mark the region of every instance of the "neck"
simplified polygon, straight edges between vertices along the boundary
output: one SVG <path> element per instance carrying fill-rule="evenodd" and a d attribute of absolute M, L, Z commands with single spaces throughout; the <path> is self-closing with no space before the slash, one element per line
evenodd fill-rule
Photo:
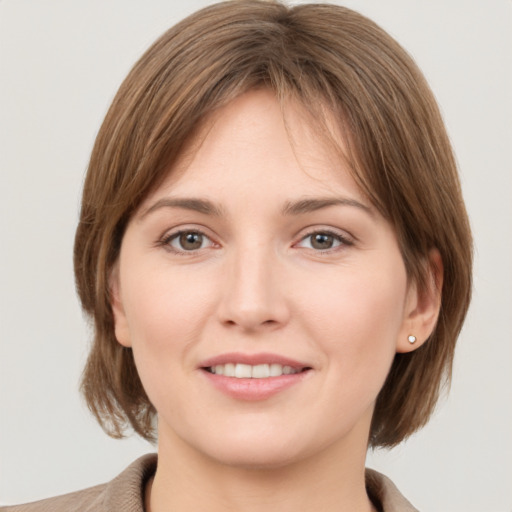
<path fill-rule="evenodd" d="M 246 512 L 266 512 L 270 509 L 276 512 L 297 512 L 315 510 L 326 512 L 370 512 L 375 510 L 366 493 L 364 471 L 366 448 L 358 450 L 351 449 L 349 454 L 339 446 L 329 446 L 314 456 L 277 467 L 244 467 L 222 464 L 198 452 L 181 440 L 174 438 L 171 443 L 168 436 L 161 436 L 159 446 L 159 461 L 155 477 L 148 487 L 146 512 L 162 512 L 168 510 L 175 512 L 207 509 L 211 512 L 241 511 Z"/>

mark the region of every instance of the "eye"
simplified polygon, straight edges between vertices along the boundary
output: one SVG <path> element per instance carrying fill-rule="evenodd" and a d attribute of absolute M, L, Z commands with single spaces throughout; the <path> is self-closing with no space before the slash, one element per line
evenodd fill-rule
<path fill-rule="evenodd" d="M 300 247 L 304 247 L 318 251 L 326 251 L 337 248 L 343 245 L 352 245 L 352 242 L 340 234 L 327 231 L 317 231 L 304 236 L 297 245 Z"/>
<path fill-rule="evenodd" d="M 204 234 L 198 231 L 188 230 L 172 234 L 163 240 L 163 244 L 169 247 L 176 252 L 188 252 L 197 251 L 212 246 L 213 242 Z"/>

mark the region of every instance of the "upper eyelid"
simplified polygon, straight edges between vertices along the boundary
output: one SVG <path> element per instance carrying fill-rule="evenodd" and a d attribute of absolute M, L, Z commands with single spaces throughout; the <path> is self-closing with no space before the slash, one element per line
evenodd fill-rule
<path fill-rule="evenodd" d="M 322 231 L 315 231 L 305 235 L 298 240 L 299 241 L 293 244 L 297 245 L 316 234 L 323 234 L 331 236 L 335 239 L 342 245 L 353 245 L 353 241 L 347 237 L 341 235 L 334 232 Z M 331 250 L 332 248 L 325 250 Z"/>
<path fill-rule="evenodd" d="M 341 229 L 332 227 L 312 226 L 301 230 L 296 237 L 297 242 L 307 237 L 317 233 L 323 233 L 333 235 L 338 237 L 346 241 L 354 242 L 358 240 L 356 237 L 346 230 Z"/>
<path fill-rule="evenodd" d="M 346 243 L 354 243 L 358 240 L 356 237 L 346 230 L 338 228 L 323 226 L 309 226 L 304 228 L 303 228 L 293 237 L 294 241 L 291 243 L 294 245 L 308 237 L 318 233 L 324 233 L 337 237 Z M 191 224 L 189 225 L 180 225 L 166 230 L 158 239 L 159 243 L 168 243 L 169 241 L 183 233 L 191 232 L 200 234 L 209 239 L 212 243 L 219 244 L 216 236 L 211 233 L 211 230 L 203 226 Z"/>
<path fill-rule="evenodd" d="M 179 225 L 171 228 L 167 228 L 162 234 L 159 238 L 160 240 L 172 238 L 180 234 L 188 232 L 197 233 L 212 239 L 212 235 L 210 234 L 210 230 L 203 226 L 199 225 L 189 224 L 191 225 Z"/>
<path fill-rule="evenodd" d="M 201 235 L 209 240 L 212 246 L 219 245 L 215 238 L 208 234 L 204 228 L 203 229 L 195 227 L 174 227 L 176 228 L 167 229 L 158 239 L 156 243 L 157 246 L 165 246 L 171 249 L 171 242 L 184 233 L 196 233 Z M 207 248 L 188 251 L 178 249 L 173 247 L 172 250 L 177 253 L 188 253 L 192 254 L 205 249 Z"/>
<path fill-rule="evenodd" d="M 174 231 L 167 231 L 162 237 L 158 239 L 155 245 L 160 248 L 162 248 L 167 252 L 176 256 L 186 256 L 190 258 L 201 256 L 204 252 L 216 247 L 219 244 L 212 239 L 213 238 L 201 230 L 195 229 L 178 229 Z M 194 233 L 199 234 L 209 240 L 208 246 L 188 250 L 184 248 L 174 247 L 173 243 L 182 233 Z"/>
<path fill-rule="evenodd" d="M 345 251 L 353 247 L 356 243 L 355 239 L 331 229 L 314 229 L 309 232 L 301 236 L 298 241 L 293 243 L 292 248 L 299 250 L 304 250 L 308 253 L 323 257 L 334 256 L 338 256 L 345 253 Z M 323 249 L 319 249 L 312 247 L 302 247 L 299 245 L 314 234 L 327 234 L 336 238 L 337 240 L 337 245 Z"/>

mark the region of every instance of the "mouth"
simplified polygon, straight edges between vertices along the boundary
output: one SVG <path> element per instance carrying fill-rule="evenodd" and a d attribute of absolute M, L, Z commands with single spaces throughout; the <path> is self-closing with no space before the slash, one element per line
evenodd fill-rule
<path fill-rule="evenodd" d="M 313 367 L 301 362 L 274 354 L 254 354 L 233 353 L 217 356 L 202 362 L 198 369 L 207 377 L 206 381 L 223 393 L 237 400 L 250 401 L 258 401 L 265 400 L 286 390 L 299 385 L 306 380 L 313 374 Z"/>
<path fill-rule="evenodd" d="M 275 354 L 267 353 L 252 354 L 236 353 L 226 353 L 203 361 L 199 368 L 211 374 L 238 379 L 266 379 L 302 373 L 312 369 L 312 367 L 303 362 L 299 361 Z"/>
<path fill-rule="evenodd" d="M 266 364 L 266 363 L 254 365 L 239 363 L 228 363 L 224 364 L 219 364 L 201 368 L 212 374 L 241 379 L 266 379 L 276 377 L 280 377 L 284 375 L 292 375 L 304 372 L 311 369 L 310 367 L 294 367 L 290 365 L 284 365 L 277 363 Z"/>

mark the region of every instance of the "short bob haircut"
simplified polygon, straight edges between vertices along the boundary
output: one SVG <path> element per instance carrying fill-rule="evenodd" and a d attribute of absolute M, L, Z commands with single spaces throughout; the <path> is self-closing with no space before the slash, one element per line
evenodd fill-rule
<path fill-rule="evenodd" d="M 214 4 L 195 13 L 168 30 L 141 57 L 122 84 L 97 135 L 84 185 L 81 213 L 75 241 L 74 262 L 77 287 L 84 311 L 94 323 L 94 339 L 82 379 L 82 391 L 89 407 L 109 436 L 122 437 L 128 427 L 150 441 L 155 439 L 155 410 L 142 387 L 131 350 L 116 342 L 108 279 L 116 262 L 126 226 L 143 200 L 161 183 L 204 117 L 250 89 L 265 87 L 273 91 L 279 101 L 292 100 L 306 109 L 313 123 L 322 123 L 327 138 L 329 119 L 338 123 L 348 146 L 345 157 L 361 190 L 395 229 L 409 279 L 421 288 L 429 285 L 428 254 L 435 247 L 440 253 L 444 269 L 440 313 L 437 325 L 426 343 L 410 353 L 397 353 L 387 379 L 377 399 L 368 445 L 393 447 L 428 422 L 443 387 L 450 380 L 454 349 L 469 303 L 471 292 L 472 241 L 453 154 L 435 99 L 419 69 L 403 48 L 372 21 L 349 9 L 329 4 L 306 4 L 289 7 L 272 0 L 235 0 Z"/>

